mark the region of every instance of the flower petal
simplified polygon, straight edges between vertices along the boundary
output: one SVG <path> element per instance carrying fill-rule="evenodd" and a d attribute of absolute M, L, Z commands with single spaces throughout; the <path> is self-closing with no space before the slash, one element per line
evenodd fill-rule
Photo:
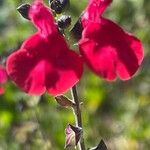
<path fill-rule="evenodd" d="M 98 22 L 99 22 L 100 18 L 100 17 L 106 9 L 110 4 L 112 1 L 113 0 L 90 0 L 87 6 L 87 7 L 84 12 L 82 16 L 82 20 L 83 26 L 86 26 L 87 25 L 89 21 Z"/>
<path fill-rule="evenodd" d="M 114 65 L 116 62 L 116 55 L 114 51 L 110 48 L 106 47 L 97 50 L 95 41 L 91 40 L 81 39 L 80 45 L 80 49 L 81 53 L 82 54 L 85 61 L 90 68 L 97 74 L 108 80 L 114 80 L 116 78 L 115 65 Z"/>
<path fill-rule="evenodd" d="M 61 94 L 71 87 L 78 81 L 81 76 L 82 72 L 82 61 L 80 57 L 74 52 L 68 49 L 68 48 L 62 36 L 58 34 L 53 35 L 48 37 L 47 39 L 43 38 L 40 34 L 35 34 L 25 41 L 21 47 L 21 49 L 9 56 L 7 60 L 7 71 L 9 75 L 22 89 L 28 93 L 36 95 L 40 95 L 44 93 L 47 89 L 49 93 L 54 95 Z M 58 43 L 60 44 L 56 44 L 56 40 Z"/>
<path fill-rule="evenodd" d="M 42 2 L 41 0 L 39 1 L 40 0 L 35 0 L 35 1 L 31 7 L 29 12 L 29 16 L 31 20 L 35 25 L 38 29 L 41 34 L 45 37 L 52 33 L 57 32 L 57 30 L 56 25 L 55 25 L 53 16 L 51 11 L 50 8 L 46 7 Z"/>
<path fill-rule="evenodd" d="M 90 22 L 87 27 L 83 30 L 82 38 L 79 43 L 81 53 L 83 56 L 86 62 L 93 71 L 107 80 L 113 80 L 115 79 L 117 75 L 123 80 L 126 80 L 130 78 L 137 70 L 143 59 L 143 50 L 141 42 L 135 37 L 125 32 L 117 25 L 113 22 L 102 17 L 100 23 L 94 22 Z"/>
<path fill-rule="evenodd" d="M 61 93 L 63 93 L 70 87 L 71 87 L 77 83 L 81 77 L 83 70 L 83 66 L 82 59 L 74 52 L 70 50 L 66 51 L 64 51 L 59 55 L 57 60 L 54 60 L 54 62 L 55 70 L 52 72 L 48 72 L 47 75 L 46 85 L 48 92 L 52 94 L 53 95 L 57 95 Z M 54 79 L 53 81 L 50 79 Z"/>
<path fill-rule="evenodd" d="M 40 95 L 44 93 L 45 91 L 44 83 L 45 81 L 45 77 L 43 73 L 44 70 L 43 69 L 42 62 L 38 62 L 38 61 L 33 59 L 33 55 L 31 55 L 26 49 L 22 49 L 12 54 L 8 57 L 6 67 L 7 65 L 7 70 L 8 74 L 15 83 L 26 92 L 31 94 L 35 94 Z"/>

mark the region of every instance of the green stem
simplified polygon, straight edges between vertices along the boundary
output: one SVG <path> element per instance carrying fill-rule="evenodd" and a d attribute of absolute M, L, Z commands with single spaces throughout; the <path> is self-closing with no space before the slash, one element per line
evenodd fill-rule
<path fill-rule="evenodd" d="M 80 102 L 79 101 L 77 92 L 76 85 L 72 87 L 71 92 L 73 100 L 76 106 L 76 109 L 75 107 L 74 111 L 76 122 L 76 126 L 81 127 L 83 130 L 82 123 L 82 118 L 80 106 Z M 78 144 L 79 150 L 85 150 L 85 147 L 83 135 L 82 138 L 79 142 Z"/>

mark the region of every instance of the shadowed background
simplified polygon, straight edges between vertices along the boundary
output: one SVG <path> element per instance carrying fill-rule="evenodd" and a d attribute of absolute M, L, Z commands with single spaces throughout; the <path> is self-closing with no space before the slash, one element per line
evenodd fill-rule
<path fill-rule="evenodd" d="M 132 79 L 125 82 L 117 80 L 117 82 L 109 83 L 96 76 L 86 68 L 83 76 L 78 85 L 78 91 L 80 99 L 83 103 L 82 111 L 83 111 L 84 134 L 87 147 L 92 147 L 98 144 L 101 138 L 103 138 L 108 146 L 109 149 L 114 150 L 149 150 L 150 146 L 150 68 L 149 70 L 150 62 L 150 26 L 150 0 L 114 0 L 114 1 L 104 14 L 108 18 L 116 22 L 125 29 L 135 35 L 142 40 L 145 50 L 145 58 L 140 69 Z M 10 81 L 5 84 L 6 93 L 0 96 L 0 150 L 52 150 L 50 149 L 59 150 L 63 149 L 65 140 L 64 130 L 68 123 L 74 124 L 74 118 L 71 110 L 60 107 L 50 95 L 46 94 L 41 97 L 30 96 L 24 93 Z M 20 4 L 30 2 L 32 0 L 0 0 L 0 59 L 1 63 L 5 63 L 5 59 L 12 51 L 17 49 L 24 40 L 36 30 L 31 23 L 20 16 L 16 9 Z M 64 13 L 72 16 L 72 26 L 86 5 L 87 1 L 85 0 L 80 1 L 76 0 L 71 0 L 70 10 Z M 66 93 L 70 98 L 70 92 Z"/>

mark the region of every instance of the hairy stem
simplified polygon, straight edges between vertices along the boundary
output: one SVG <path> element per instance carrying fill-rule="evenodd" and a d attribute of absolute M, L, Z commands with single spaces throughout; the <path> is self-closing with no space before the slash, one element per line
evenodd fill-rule
<path fill-rule="evenodd" d="M 71 91 L 72 97 L 76 106 L 75 110 L 74 108 L 74 113 L 76 121 L 76 126 L 81 127 L 83 130 L 82 123 L 82 118 L 80 106 L 80 102 L 79 101 L 77 92 L 76 85 L 72 87 Z M 82 137 L 78 144 L 79 148 L 79 150 L 85 150 L 85 147 L 83 135 Z"/>

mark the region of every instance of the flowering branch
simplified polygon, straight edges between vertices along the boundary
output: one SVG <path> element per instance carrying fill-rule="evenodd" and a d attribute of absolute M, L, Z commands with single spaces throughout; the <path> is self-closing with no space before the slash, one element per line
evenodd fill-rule
<path fill-rule="evenodd" d="M 34 0 L 33 5 L 25 4 L 22 5 L 17 9 L 23 17 L 31 21 L 38 31 L 24 41 L 20 48 L 9 56 L 6 63 L 6 70 L 11 79 L 22 89 L 29 94 L 34 95 L 43 95 L 46 91 L 53 96 L 60 95 L 54 98 L 62 107 L 72 107 L 73 109 L 76 121 L 76 126 L 71 125 L 69 124 L 65 131 L 66 135 L 66 147 L 71 146 L 72 143 L 79 146 L 79 150 L 85 150 L 84 140 L 82 131 L 82 119 L 80 106 L 76 86 L 72 86 L 81 78 L 83 71 L 83 63 L 86 63 L 93 72 L 106 80 L 111 81 L 115 80 L 118 76 L 122 80 L 128 80 L 133 76 L 141 64 L 143 59 L 143 46 L 139 39 L 125 31 L 114 22 L 102 16 L 103 13 L 112 1 L 113 0 L 90 0 L 86 8 L 75 25 L 72 31 L 80 36 L 78 43 L 79 49 L 81 56 L 79 55 L 68 46 L 63 34 L 65 29 L 71 24 L 71 16 L 61 16 L 58 20 L 55 16 L 65 11 L 69 4 L 69 0 L 49 0 L 51 9 L 45 6 L 42 0 Z M 99 145 L 89 150 L 108 150 L 102 139 Z M 60 94 L 64 93 L 72 87 L 71 92 L 73 101 Z M 80 138 L 82 132 L 82 138 Z"/>
<path fill-rule="evenodd" d="M 76 121 L 76 126 L 83 128 L 82 127 L 82 118 L 81 114 L 80 103 L 78 97 L 76 86 L 75 84 L 71 89 L 72 98 L 74 102 L 76 107 L 74 107 L 73 111 L 74 109 L 74 113 Z M 79 148 L 79 150 L 85 150 L 85 147 L 83 135 L 82 137 L 78 144 Z"/>

